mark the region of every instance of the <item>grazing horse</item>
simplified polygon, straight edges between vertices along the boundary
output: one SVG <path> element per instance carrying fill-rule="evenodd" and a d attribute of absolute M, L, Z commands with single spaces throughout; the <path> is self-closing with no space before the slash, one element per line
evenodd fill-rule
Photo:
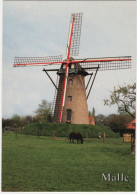
<path fill-rule="evenodd" d="M 81 134 L 79 133 L 71 132 L 69 135 L 70 142 L 71 144 L 71 139 L 74 144 L 74 139 L 77 139 L 77 144 L 79 140 L 81 140 L 81 144 L 83 144 L 83 138 Z"/>

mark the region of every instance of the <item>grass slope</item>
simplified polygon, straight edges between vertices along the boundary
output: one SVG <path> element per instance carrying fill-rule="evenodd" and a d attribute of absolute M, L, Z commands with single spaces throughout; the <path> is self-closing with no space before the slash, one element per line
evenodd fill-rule
<path fill-rule="evenodd" d="M 107 138 L 104 144 L 101 140 L 95 139 L 91 139 L 83 144 L 70 144 L 68 140 L 66 141 L 59 141 L 51 140 L 51 137 L 40 137 L 21 135 L 17 135 L 12 132 L 5 132 L 2 138 L 3 147 L 2 148 L 2 190 L 5 191 L 134 191 L 135 187 L 135 157 L 132 155 L 130 155 L 130 143 L 122 143 L 122 138 Z M 115 175 L 118 173 L 123 173 L 129 176 L 129 182 L 102 182 L 102 173 Z"/>
<path fill-rule="evenodd" d="M 88 136 L 91 137 L 98 137 L 98 133 L 101 133 L 102 137 L 105 132 L 107 138 L 108 137 L 119 137 L 119 133 L 115 133 L 109 128 L 105 126 L 99 126 L 97 125 L 93 126 L 81 124 L 70 124 L 72 125 L 66 124 L 42 123 L 33 123 L 31 124 L 27 124 L 29 125 L 25 126 L 22 132 L 24 133 L 22 134 L 36 135 L 36 137 L 38 133 L 44 136 L 52 136 L 53 130 L 55 131 L 55 136 L 60 137 L 68 137 L 68 134 L 73 131 L 78 132 L 79 132 L 84 136 L 82 137 L 86 137 L 87 132 L 88 134 Z"/>

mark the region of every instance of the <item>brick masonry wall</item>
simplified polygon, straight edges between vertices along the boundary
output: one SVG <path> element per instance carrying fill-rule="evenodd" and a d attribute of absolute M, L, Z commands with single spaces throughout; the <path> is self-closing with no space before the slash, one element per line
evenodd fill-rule
<path fill-rule="evenodd" d="M 72 110 L 71 119 L 71 123 L 78 124 L 89 124 L 88 110 L 86 97 L 85 84 L 85 80 L 84 76 L 76 74 L 69 74 L 68 78 L 67 87 L 65 102 L 65 104 L 63 112 L 63 123 L 66 123 L 67 117 L 67 109 L 71 109 Z M 69 79 L 71 79 L 73 80 L 73 84 L 69 84 Z M 68 96 L 72 96 L 72 101 L 70 101 L 68 100 Z"/>
<path fill-rule="evenodd" d="M 76 124 L 89 124 L 88 110 L 86 97 L 85 84 L 85 80 L 84 76 L 77 74 L 69 74 L 67 84 L 66 94 L 65 101 L 65 105 L 63 110 L 62 119 L 62 123 L 66 123 L 67 119 L 67 109 L 71 109 L 72 110 L 71 117 L 71 123 Z M 57 95 L 55 108 L 54 115 L 54 122 L 58 123 L 59 121 L 59 116 L 60 112 L 62 95 L 64 79 L 64 75 L 61 75 L 60 77 L 58 91 Z M 69 79 L 71 79 L 73 80 L 73 84 L 69 84 Z M 68 100 L 68 96 L 72 96 L 72 101 L 70 101 Z"/>

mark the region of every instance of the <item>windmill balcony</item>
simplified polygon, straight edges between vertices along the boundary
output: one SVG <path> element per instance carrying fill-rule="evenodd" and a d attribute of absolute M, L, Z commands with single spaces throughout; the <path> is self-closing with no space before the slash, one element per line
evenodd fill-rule
<path fill-rule="evenodd" d="M 78 73 L 78 66 L 77 66 L 74 64 L 69 64 L 69 72 L 67 73 Z M 64 74 L 65 72 L 66 65 L 64 63 L 59 70 L 58 74 Z"/>

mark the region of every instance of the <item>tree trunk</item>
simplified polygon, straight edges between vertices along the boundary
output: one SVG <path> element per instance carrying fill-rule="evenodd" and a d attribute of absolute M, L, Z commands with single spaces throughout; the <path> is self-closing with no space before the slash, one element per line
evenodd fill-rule
<path fill-rule="evenodd" d="M 134 155 L 135 153 L 135 138 L 132 132 L 131 137 L 131 154 Z"/>

